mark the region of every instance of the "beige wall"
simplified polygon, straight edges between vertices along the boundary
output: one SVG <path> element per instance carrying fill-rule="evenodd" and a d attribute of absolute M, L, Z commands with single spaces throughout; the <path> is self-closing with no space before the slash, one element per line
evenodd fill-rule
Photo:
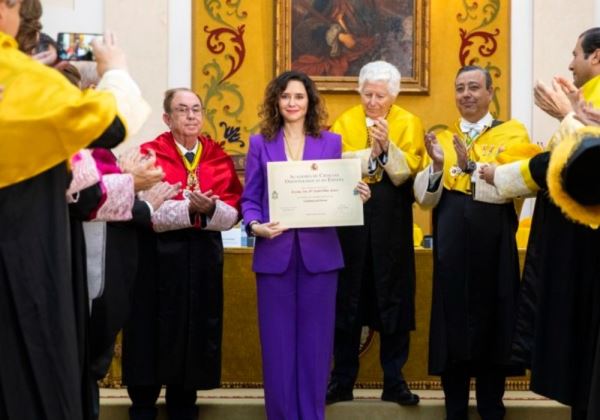
<path fill-rule="evenodd" d="M 596 19 L 596 14 L 600 3 L 596 0 L 533 0 L 534 9 L 533 20 L 533 80 L 541 80 L 549 84 L 554 75 L 562 75 L 572 78 L 568 67 L 576 40 L 580 33 L 587 28 L 600 24 Z M 533 123 L 532 136 L 535 141 L 547 141 L 557 126 L 557 121 L 535 108 L 533 114 Z M 516 4 L 523 0 L 516 0 Z"/>
<path fill-rule="evenodd" d="M 162 121 L 162 95 L 168 84 L 168 49 L 169 33 L 168 0 L 104 0 L 105 6 L 104 13 L 105 27 L 114 31 L 118 36 L 118 41 L 127 53 L 129 70 L 133 77 L 139 83 L 146 101 L 152 106 L 152 114 L 140 132 L 118 149 L 125 149 L 141 142 L 153 139 L 167 128 Z"/>

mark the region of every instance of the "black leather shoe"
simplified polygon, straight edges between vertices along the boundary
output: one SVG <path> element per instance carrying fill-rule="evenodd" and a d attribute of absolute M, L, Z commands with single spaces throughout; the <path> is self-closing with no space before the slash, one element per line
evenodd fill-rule
<path fill-rule="evenodd" d="M 384 401 L 394 402 L 401 405 L 406 406 L 411 406 L 419 404 L 420 399 L 418 395 L 411 392 L 406 383 L 405 383 L 400 386 L 398 390 L 384 390 L 382 394 L 381 399 Z"/>
<path fill-rule="evenodd" d="M 353 401 L 353 393 L 351 388 L 344 387 L 336 382 L 331 382 L 328 387 L 326 397 L 326 404 L 328 405 L 344 401 Z"/>

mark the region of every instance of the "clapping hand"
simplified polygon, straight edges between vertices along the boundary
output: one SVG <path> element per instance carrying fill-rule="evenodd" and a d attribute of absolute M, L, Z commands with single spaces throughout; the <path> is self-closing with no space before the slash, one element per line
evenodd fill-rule
<path fill-rule="evenodd" d="M 565 95 L 566 95 L 570 102 L 572 109 L 575 109 L 576 104 L 582 99 L 582 94 L 580 90 L 576 87 L 572 81 L 565 78 L 561 76 L 556 76 L 554 79 Z"/>
<path fill-rule="evenodd" d="M 131 174 L 134 179 L 134 189 L 136 192 L 149 189 L 155 184 L 161 181 L 164 177 L 164 173 L 161 168 L 155 166 L 156 158 L 154 151 L 150 150 L 147 155 L 142 155 L 139 149 L 132 149 L 121 156 L 118 163 L 122 171 L 122 172 Z"/>
<path fill-rule="evenodd" d="M 190 213 L 203 214 L 209 216 L 213 216 L 216 206 L 216 202 L 219 198 L 219 196 L 215 195 L 211 189 L 203 193 L 198 191 L 189 192 L 186 196 L 189 201 L 189 209 Z"/>
<path fill-rule="evenodd" d="M 427 152 L 433 162 L 433 171 L 438 172 L 443 169 L 444 159 L 444 153 L 442 148 L 433 132 L 428 132 L 425 136 L 425 144 Z"/>
<path fill-rule="evenodd" d="M 600 109 L 594 108 L 592 103 L 587 103 L 582 99 L 575 108 L 575 118 L 584 124 L 590 126 L 600 126 Z"/>
<path fill-rule="evenodd" d="M 106 71 L 114 69 L 121 69 L 126 70 L 127 68 L 125 54 L 121 48 L 116 44 L 116 37 L 112 31 L 106 31 L 103 37 L 95 38 L 91 43 L 92 48 L 97 62 L 97 72 L 101 78 Z"/>
<path fill-rule="evenodd" d="M 481 166 L 479 170 L 479 175 L 480 179 L 483 179 L 487 183 L 491 185 L 495 185 L 494 182 L 494 177 L 495 173 L 496 165 L 492 164 L 488 164 Z"/>
<path fill-rule="evenodd" d="M 159 182 L 151 187 L 149 190 L 141 191 L 138 195 L 139 199 L 143 200 L 147 202 L 151 205 L 154 210 L 157 210 L 163 203 L 165 201 L 177 195 L 181 188 L 181 183 L 171 184 L 167 182 Z"/>
<path fill-rule="evenodd" d="M 534 94 L 535 104 L 542 110 L 551 116 L 560 120 L 561 120 L 572 110 L 571 101 L 559 83 L 559 78 L 554 78 L 552 81 L 552 87 L 547 86 L 539 80 L 534 87 Z"/>
<path fill-rule="evenodd" d="M 374 124 L 368 128 L 372 140 L 371 147 L 372 148 L 371 157 L 376 158 L 383 153 L 387 153 L 389 146 L 388 134 L 389 134 L 388 124 L 385 118 L 379 118 L 374 120 Z"/>
<path fill-rule="evenodd" d="M 460 169 L 463 170 L 467 167 L 468 158 L 466 145 L 458 135 L 454 134 L 453 138 L 453 142 L 454 148 L 456 152 L 457 158 L 457 164 Z"/>

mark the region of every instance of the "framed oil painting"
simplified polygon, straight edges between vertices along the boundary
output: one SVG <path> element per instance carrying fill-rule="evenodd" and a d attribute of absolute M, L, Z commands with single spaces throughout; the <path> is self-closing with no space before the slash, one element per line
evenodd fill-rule
<path fill-rule="evenodd" d="M 356 89 L 359 70 L 366 63 L 377 60 L 384 60 L 396 65 L 402 74 L 402 92 L 427 93 L 429 85 L 429 0 L 276 0 L 276 73 L 291 69 L 305 72 L 315 80 L 321 91 L 346 91 Z"/>

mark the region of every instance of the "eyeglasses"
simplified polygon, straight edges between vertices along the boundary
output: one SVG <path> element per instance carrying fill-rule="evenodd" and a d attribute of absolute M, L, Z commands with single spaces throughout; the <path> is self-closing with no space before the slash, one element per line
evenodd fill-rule
<path fill-rule="evenodd" d="M 203 110 L 201 107 L 194 107 L 190 108 L 183 106 L 179 107 L 177 107 L 172 110 L 172 112 L 181 115 L 187 115 L 191 112 L 192 114 L 196 116 L 202 114 Z"/>

